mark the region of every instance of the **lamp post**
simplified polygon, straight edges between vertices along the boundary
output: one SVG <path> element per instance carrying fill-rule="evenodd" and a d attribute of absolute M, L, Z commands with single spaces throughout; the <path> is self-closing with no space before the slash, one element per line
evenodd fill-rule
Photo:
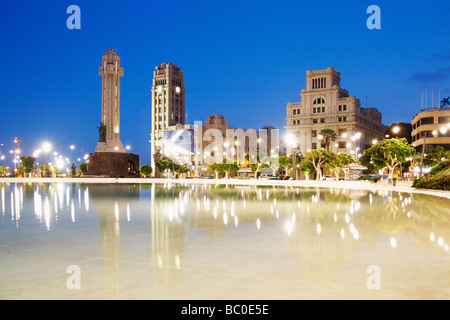
<path fill-rule="evenodd" d="M 48 154 L 51 149 L 51 147 L 50 143 L 46 142 L 43 145 L 42 149 L 43 149 L 46 155 L 46 164 L 45 171 L 45 175 L 47 178 L 49 174 L 48 165 Z"/>
<path fill-rule="evenodd" d="M 5 166 L 7 169 L 7 161 L 5 155 L 1 155 L 1 158 L 0 159 L 5 161 Z"/>
<path fill-rule="evenodd" d="M 423 167 L 424 157 L 426 145 L 427 132 L 425 131 L 424 141 L 423 144 L 421 158 L 420 170 L 419 177 L 420 179 L 422 176 Z M 437 135 L 437 130 L 433 130 L 432 133 L 433 137 Z"/>
<path fill-rule="evenodd" d="M 286 143 L 290 146 L 292 146 L 292 164 L 293 176 L 293 180 L 295 180 L 295 155 L 296 139 L 294 135 L 295 134 L 289 133 L 286 137 Z"/>

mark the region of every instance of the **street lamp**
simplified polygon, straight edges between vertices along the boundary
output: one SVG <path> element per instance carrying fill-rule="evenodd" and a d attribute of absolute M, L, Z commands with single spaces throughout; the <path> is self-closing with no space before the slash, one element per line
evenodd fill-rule
<path fill-rule="evenodd" d="M 286 143 L 290 146 L 292 146 L 292 163 L 293 177 L 294 181 L 296 179 L 295 174 L 296 176 L 295 163 L 295 151 L 296 143 L 297 143 L 295 135 L 291 133 L 290 133 L 286 135 L 285 139 Z"/>
<path fill-rule="evenodd" d="M 45 152 L 46 156 L 46 162 L 45 175 L 47 178 L 49 174 L 48 165 L 48 154 L 51 150 L 51 144 L 47 142 L 45 142 L 42 147 L 42 150 Z"/>
<path fill-rule="evenodd" d="M 423 164 L 425 151 L 426 145 L 427 132 L 425 131 L 424 141 L 423 143 L 421 159 L 420 170 L 419 178 L 422 177 Z M 433 137 L 437 135 L 437 130 L 433 130 L 432 133 Z"/>
<path fill-rule="evenodd" d="M 5 155 L 1 155 L 0 159 L 5 161 L 5 166 L 7 169 L 7 161 Z"/>

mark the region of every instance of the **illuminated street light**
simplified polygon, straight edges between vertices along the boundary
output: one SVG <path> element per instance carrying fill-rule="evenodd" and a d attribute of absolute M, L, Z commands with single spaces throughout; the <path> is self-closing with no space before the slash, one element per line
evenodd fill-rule
<path fill-rule="evenodd" d="M 58 159 L 56 162 L 56 164 L 57 168 L 61 171 L 65 166 L 65 161 L 62 159 Z"/>
<path fill-rule="evenodd" d="M 295 148 L 297 143 L 295 135 L 291 133 L 289 133 L 285 136 L 285 140 L 286 144 L 292 147 L 292 163 L 293 179 L 295 179 L 296 170 L 295 169 Z"/>
<path fill-rule="evenodd" d="M 420 173 L 419 178 L 422 177 L 423 163 L 425 155 L 426 157 L 425 152 L 426 144 L 427 132 L 423 132 L 425 133 L 422 148 L 421 162 L 420 167 Z M 433 137 L 435 137 L 438 133 L 438 131 L 437 130 L 433 130 L 432 133 Z"/>
<path fill-rule="evenodd" d="M 399 133 L 400 129 L 398 126 L 396 126 L 392 129 L 393 133 L 395 133 L 395 134 Z"/>
<path fill-rule="evenodd" d="M 42 145 L 42 150 L 45 152 L 46 156 L 46 162 L 45 175 L 47 178 L 49 174 L 48 167 L 48 153 L 51 151 L 52 147 L 50 143 L 46 142 Z"/>

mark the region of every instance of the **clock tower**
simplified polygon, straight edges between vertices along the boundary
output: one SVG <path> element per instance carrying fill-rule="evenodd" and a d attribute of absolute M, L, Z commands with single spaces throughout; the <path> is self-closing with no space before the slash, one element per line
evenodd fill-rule
<path fill-rule="evenodd" d="M 152 167 L 155 173 L 154 155 L 161 150 L 164 131 L 169 127 L 179 124 L 184 125 L 186 120 L 185 117 L 185 98 L 184 75 L 181 69 L 177 65 L 167 62 L 156 67 L 153 73 L 152 92 L 152 110 L 151 133 Z"/>

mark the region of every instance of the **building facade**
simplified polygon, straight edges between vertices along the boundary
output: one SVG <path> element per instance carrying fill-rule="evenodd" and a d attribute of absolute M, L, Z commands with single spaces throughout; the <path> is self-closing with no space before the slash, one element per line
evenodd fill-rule
<path fill-rule="evenodd" d="M 196 121 L 194 125 L 188 124 L 177 124 L 166 128 L 163 134 L 162 145 L 160 152 L 165 155 L 190 168 L 195 176 L 201 176 L 208 172 L 208 167 L 211 162 L 221 162 L 225 159 L 235 162 L 240 166 L 244 166 L 257 161 L 257 151 L 260 155 L 260 160 L 267 157 L 271 157 L 271 162 L 276 161 L 278 164 L 279 142 L 278 130 L 270 126 L 265 126 L 259 130 L 230 127 L 227 120 L 223 115 L 215 114 L 207 117 L 204 123 Z M 248 160 L 244 155 L 249 154 Z"/>
<path fill-rule="evenodd" d="M 158 151 L 162 150 L 164 132 L 177 124 L 181 125 L 185 125 L 185 98 L 184 75 L 181 68 L 174 64 L 167 62 L 156 67 L 153 73 L 152 90 L 152 100 L 151 145 L 152 162 L 150 162 L 155 173 L 155 162 L 153 156 Z"/>
<path fill-rule="evenodd" d="M 320 131 L 330 129 L 336 133 L 337 139 L 330 144 L 329 151 L 359 155 L 376 141 L 383 140 L 386 128 L 382 123 L 382 114 L 375 108 L 362 108 L 359 99 L 349 95 L 348 91 L 342 88 L 340 84 L 341 79 L 340 74 L 331 67 L 325 69 L 306 72 L 306 89 L 301 89 L 301 102 L 289 102 L 286 107 L 286 131 L 295 135 L 297 143 L 295 147 L 299 152 L 303 153 L 326 146 Z"/>
<path fill-rule="evenodd" d="M 431 146 L 441 146 L 450 151 L 450 108 L 432 108 L 434 109 L 423 110 L 414 116 L 411 122 L 412 126 L 412 144 L 418 152 L 422 152 L 424 146 L 425 151 Z"/>

